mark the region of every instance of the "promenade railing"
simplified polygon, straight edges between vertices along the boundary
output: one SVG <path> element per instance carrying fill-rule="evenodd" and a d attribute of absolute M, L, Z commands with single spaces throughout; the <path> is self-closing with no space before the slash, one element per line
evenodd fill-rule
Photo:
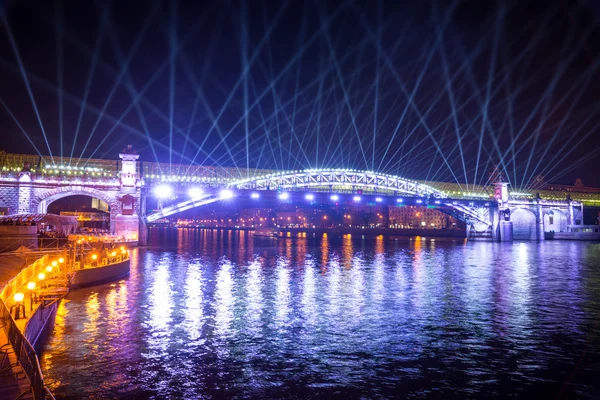
<path fill-rule="evenodd" d="M 9 309 L 4 300 L 11 297 L 22 285 L 36 275 L 44 266 L 49 256 L 43 256 L 32 264 L 24 269 L 15 277 L 6 284 L 0 293 L 0 316 L 2 319 L 2 327 L 14 351 L 19 364 L 23 369 L 30 382 L 32 395 L 35 400 L 54 399 L 54 397 L 45 385 L 38 357 L 32 345 L 27 339 L 21 331 L 12 316 Z"/>

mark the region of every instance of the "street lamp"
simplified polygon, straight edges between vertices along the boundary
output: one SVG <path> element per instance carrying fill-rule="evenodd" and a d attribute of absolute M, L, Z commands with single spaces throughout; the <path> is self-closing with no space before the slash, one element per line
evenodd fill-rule
<path fill-rule="evenodd" d="M 202 189 L 195 187 L 188 189 L 188 195 L 192 198 L 197 198 L 203 195 L 203 193 Z"/>
<path fill-rule="evenodd" d="M 12 305 L 10 309 L 10 313 L 12 314 L 14 309 L 15 315 L 15 320 L 17 320 L 21 318 L 26 318 L 25 309 L 23 302 L 24 298 L 24 294 L 22 293 L 18 292 L 14 294 L 14 300 L 16 304 Z"/>
<path fill-rule="evenodd" d="M 225 189 L 221 191 L 219 197 L 222 199 L 229 199 L 233 197 L 234 197 L 234 193 L 230 190 L 229 189 Z"/>
<path fill-rule="evenodd" d="M 36 283 L 33 281 L 29 282 L 28 281 L 27 287 L 29 292 L 30 300 L 30 311 L 32 311 L 34 302 L 37 302 L 37 296 L 35 292 L 33 290 L 35 289 Z"/>
<path fill-rule="evenodd" d="M 160 199 L 165 199 L 172 196 L 172 189 L 170 186 L 166 185 L 160 185 L 155 187 L 153 191 L 156 197 Z"/>

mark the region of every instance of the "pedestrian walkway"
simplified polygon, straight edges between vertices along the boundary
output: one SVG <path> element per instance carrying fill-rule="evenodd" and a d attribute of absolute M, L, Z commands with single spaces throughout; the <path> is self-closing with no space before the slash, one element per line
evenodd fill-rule
<path fill-rule="evenodd" d="M 18 351 L 26 351 L 29 355 L 28 347 L 31 352 L 34 352 L 24 337 L 22 349 L 16 349 L 12 347 L 8 338 L 7 334 L 13 335 L 9 329 L 12 320 L 9 313 L 10 302 L 0 304 L 0 399 L 4 400 L 19 399 L 33 399 L 32 383 L 26 374 L 25 368 L 29 368 L 31 374 L 31 368 L 37 367 L 28 363 L 24 366 L 19 361 Z M 42 255 L 34 256 L 20 256 L 2 254 L 0 257 L 0 289 L 4 288 L 9 281 L 19 274 L 23 268 L 29 265 L 37 258 Z M 26 317 L 16 321 L 16 329 L 23 333 L 27 321 Z M 45 392 L 44 386 L 39 386 L 40 390 L 40 397 L 53 398 L 49 392 Z M 29 318 L 39 305 L 38 303 L 33 310 L 27 309 Z M 30 359 L 24 352 L 21 356 L 22 361 Z"/>
<path fill-rule="evenodd" d="M 30 383 L 22 367 L 17 361 L 17 357 L 15 352 L 8 342 L 8 339 L 3 329 L 0 329 L 0 398 L 8 400 L 11 399 L 33 399 Z"/>

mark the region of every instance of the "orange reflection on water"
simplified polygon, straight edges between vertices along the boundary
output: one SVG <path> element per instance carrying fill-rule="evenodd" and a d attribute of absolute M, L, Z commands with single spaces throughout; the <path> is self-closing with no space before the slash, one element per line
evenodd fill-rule
<path fill-rule="evenodd" d="M 85 307 L 87 319 L 83 324 L 84 328 L 84 332 L 88 334 L 87 337 L 91 339 L 88 343 L 92 345 L 91 351 L 96 351 L 98 345 L 94 343 L 94 339 L 97 335 L 98 325 L 98 319 L 100 315 L 99 309 L 100 305 L 97 292 L 95 292 L 90 295 L 85 303 Z"/>
<path fill-rule="evenodd" d="M 321 270 L 322 274 L 326 273 L 328 269 L 329 249 L 329 239 L 327 233 L 324 233 L 322 237 L 321 244 Z"/>
<path fill-rule="evenodd" d="M 383 235 L 379 235 L 376 237 L 375 248 L 375 255 L 382 255 L 384 252 L 384 237 Z"/>
<path fill-rule="evenodd" d="M 352 238 L 351 234 L 343 235 L 342 246 L 342 261 L 343 265 L 346 269 L 350 269 L 352 266 L 352 261 L 354 253 L 353 247 Z"/>

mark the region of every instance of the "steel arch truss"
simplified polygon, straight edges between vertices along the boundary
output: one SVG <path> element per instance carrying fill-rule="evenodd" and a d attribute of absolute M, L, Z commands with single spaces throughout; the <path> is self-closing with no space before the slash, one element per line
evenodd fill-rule
<path fill-rule="evenodd" d="M 200 196 L 193 199 L 181 202 L 165 207 L 160 210 L 146 216 L 146 222 L 153 222 L 159 219 L 164 218 L 189 209 L 206 205 L 222 200 L 222 198 L 217 196 L 206 195 L 204 196 Z"/>
<path fill-rule="evenodd" d="M 229 185 L 238 189 L 273 190 L 281 189 L 290 190 L 296 190 L 308 188 L 315 189 L 319 188 L 338 191 L 357 189 L 383 193 L 387 192 L 408 194 L 416 196 L 424 196 L 433 195 L 437 197 L 446 197 L 444 193 L 429 186 L 396 176 L 365 171 L 332 169 L 330 170 L 309 170 L 285 172 L 258 177 L 240 181 L 233 182 Z"/>

